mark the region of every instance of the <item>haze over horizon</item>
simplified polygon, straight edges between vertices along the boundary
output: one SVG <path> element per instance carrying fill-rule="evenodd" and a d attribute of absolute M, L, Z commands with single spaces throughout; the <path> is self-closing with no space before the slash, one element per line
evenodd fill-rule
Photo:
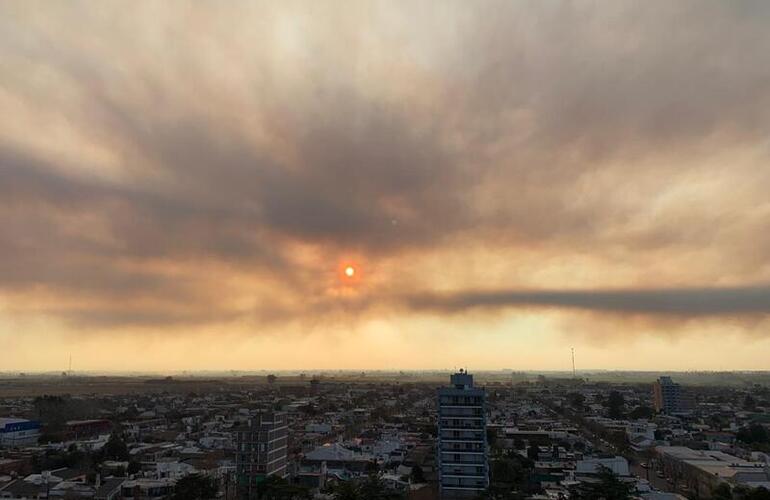
<path fill-rule="evenodd" d="M 569 370 L 571 345 L 579 352 L 578 367 L 645 370 L 765 370 L 770 352 L 770 64 L 770 2 L 690 1 L 649 6 L 638 2 L 300 2 L 197 3 L 179 2 L 5 2 L 0 8 L 0 176 L 0 371 L 63 370 L 72 352 L 79 370 L 107 371 L 337 369 L 434 369 L 466 364 L 477 369 Z"/>

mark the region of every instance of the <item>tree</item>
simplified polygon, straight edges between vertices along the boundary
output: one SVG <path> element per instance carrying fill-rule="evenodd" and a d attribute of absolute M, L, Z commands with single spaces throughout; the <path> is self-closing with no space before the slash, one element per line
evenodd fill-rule
<path fill-rule="evenodd" d="M 355 483 L 351 481 L 341 483 L 335 490 L 334 495 L 334 500 L 399 500 L 404 498 L 403 494 L 399 492 L 389 490 L 381 479 L 375 474 L 370 474 L 367 479 L 360 483 Z"/>
<path fill-rule="evenodd" d="M 360 500 L 356 486 L 352 481 L 346 481 L 341 483 L 335 488 L 334 495 L 334 500 Z"/>
<path fill-rule="evenodd" d="M 101 454 L 101 460 L 105 460 L 128 461 L 130 457 L 126 443 L 122 439 L 118 434 L 113 433 L 102 449 Z"/>
<path fill-rule="evenodd" d="M 400 500 L 405 496 L 397 491 L 389 491 L 384 482 L 375 474 L 370 474 L 363 482 L 357 483 L 353 481 L 346 481 L 339 484 L 334 490 L 334 500 Z"/>
<path fill-rule="evenodd" d="M 743 405 L 744 409 L 748 411 L 754 411 L 756 408 L 756 403 L 755 399 L 750 395 L 752 394 L 746 394 Z"/>
<path fill-rule="evenodd" d="M 366 480 L 359 486 L 358 492 L 362 499 L 370 500 L 394 500 L 402 498 L 404 496 L 397 492 L 389 491 L 382 480 L 376 474 L 370 474 Z"/>
<path fill-rule="evenodd" d="M 509 459 L 503 458 L 492 460 L 491 469 L 491 481 L 509 486 L 515 484 L 519 479 L 519 470 L 516 466 L 515 462 Z"/>
<path fill-rule="evenodd" d="M 496 449 L 497 447 L 497 433 L 495 429 L 490 427 L 489 426 L 486 430 L 486 436 L 487 442 L 490 448 L 492 449 Z"/>
<path fill-rule="evenodd" d="M 174 500 L 206 500 L 215 498 L 218 492 L 218 483 L 212 478 L 198 474 L 193 474 L 181 478 L 176 484 L 173 497 Z"/>
<path fill-rule="evenodd" d="M 647 406 L 642 405 L 635 408 L 629 413 L 629 417 L 633 419 L 650 419 L 653 417 L 654 413 L 653 409 Z"/>
<path fill-rule="evenodd" d="M 578 393 L 570 393 L 566 396 L 571 406 L 580 411 L 582 411 L 584 407 L 585 401 L 585 395 Z"/>
<path fill-rule="evenodd" d="M 723 482 L 718 485 L 712 492 L 711 498 L 714 500 L 732 500 L 733 496 L 730 486 L 726 483 Z"/>
<path fill-rule="evenodd" d="M 610 500 L 630 500 L 634 489 L 633 485 L 622 481 L 608 468 L 600 466 L 597 476 L 598 481 L 594 482 L 582 482 L 577 485 L 570 488 L 570 498 L 574 500 L 595 500 L 599 499 Z"/>
<path fill-rule="evenodd" d="M 534 469 L 534 462 L 514 452 L 508 452 L 490 461 L 490 486 L 483 498 L 498 500 L 519 500 L 525 498 L 529 495 L 539 492 L 539 484 L 530 482 L 530 476 Z"/>
<path fill-rule="evenodd" d="M 763 487 L 753 488 L 745 497 L 744 496 L 745 500 L 770 500 L 770 490 Z"/>
<path fill-rule="evenodd" d="M 523 500 L 529 497 L 526 494 L 520 491 L 507 489 L 495 488 L 492 487 L 477 497 L 480 500 Z"/>
<path fill-rule="evenodd" d="M 49 434 L 55 435 L 64 431 L 66 421 L 93 417 L 96 409 L 94 402 L 82 400 L 75 400 L 69 396 L 65 396 L 44 395 L 34 398 L 33 405 L 37 419 L 43 424 L 44 431 Z"/>
<path fill-rule="evenodd" d="M 737 440 L 748 444 L 765 444 L 770 442 L 770 437 L 766 429 L 761 424 L 751 424 L 750 426 L 740 429 L 736 434 Z"/>
<path fill-rule="evenodd" d="M 621 393 L 617 391 L 611 391 L 607 402 L 608 412 L 609 417 L 613 419 L 623 419 L 623 410 L 625 402 L 623 397 Z"/>
<path fill-rule="evenodd" d="M 709 415 L 707 422 L 712 429 L 721 430 L 726 424 L 725 420 L 717 413 Z"/>
<path fill-rule="evenodd" d="M 534 464 L 531 460 L 526 459 L 515 453 L 509 453 L 501 457 L 492 460 L 490 470 L 490 478 L 491 482 L 509 487 L 509 489 L 517 485 L 523 485 L 528 481 L 529 472 L 534 468 Z"/>
<path fill-rule="evenodd" d="M 33 469 L 37 472 L 45 470 L 51 470 L 63 467 L 82 469 L 89 469 L 91 465 L 91 456 L 71 445 L 67 450 L 47 450 L 43 453 L 33 455 L 32 460 Z"/>
<path fill-rule="evenodd" d="M 412 469 L 410 474 L 410 478 L 412 482 L 418 484 L 425 483 L 426 481 L 423 470 L 420 465 L 415 465 Z"/>
<path fill-rule="evenodd" d="M 298 485 L 292 485 L 285 479 L 275 476 L 269 476 L 264 480 L 257 484 L 257 497 L 261 500 L 291 500 L 310 499 L 309 489 Z"/>
<path fill-rule="evenodd" d="M 384 484 L 380 478 L 375 474 L 370 474 L 364 482 L 359 485 L 358 492 L 362 498 L 376 498 L 380 497 L 384 494 L 385 490 Z"/>
<path fill-rule="evenodd" d="M 539 455 L 539 450 L 538 446 L 534 445 L 530 445 L 527 449 L 527 457 L 532 460 L 537 460 Z"/>

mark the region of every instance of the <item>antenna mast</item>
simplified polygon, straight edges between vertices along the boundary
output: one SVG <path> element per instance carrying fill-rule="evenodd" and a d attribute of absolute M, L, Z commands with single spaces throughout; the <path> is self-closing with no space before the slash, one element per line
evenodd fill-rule
<path fill-rule="evenodd" d="M 575 358 L 575 354 L 574 347 L 571 347 L 572 362 L 573 374 L 573 378 L 576 378 Z"/>

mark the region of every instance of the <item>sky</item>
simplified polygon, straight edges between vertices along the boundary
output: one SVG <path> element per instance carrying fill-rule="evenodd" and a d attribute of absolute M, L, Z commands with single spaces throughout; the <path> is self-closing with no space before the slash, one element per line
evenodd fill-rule
<path fill-rule="evenodd" d="M 76 370 L 313 369 L 571 369 L 570 347 L 575 347 L 578 368 L 666 370 L 768 369 L 770 338 L 770 3 L 762 1 L 592 2 L 523 1 L 363 1 L 199 2 L 10 0 L 0 7 L 0 371 L 66 370 L 70 354 Z"/>

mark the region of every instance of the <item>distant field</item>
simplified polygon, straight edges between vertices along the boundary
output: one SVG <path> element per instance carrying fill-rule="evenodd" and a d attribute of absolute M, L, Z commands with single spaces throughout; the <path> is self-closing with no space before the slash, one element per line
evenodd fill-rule
<path fill-rule="evenodd" d="M 54 395 L 116 395 L 136 393 L 148 393 L 171 392 L 187 393 L 192 392 L 210 392 L 225 388 L 230 389 L 254 387 L 259 381 L 235 379 L 225 381 L 188 379 L 167 381 L 140 377 L 62 377 L 58 378 L 50 377 L 20 377 L 13 378 L 0 379 L 0 397 L 32 397 L 45 394 Z"/>
<path fill-rule="evenodd" d="M 45 394 L 56 395 L 115 395 L 137 393 L 175 392 L 184 393 L 205 393 L 223 390 L 246 390 L 267 385 L 267 375 L 221 376 L 176 376 L 172 377 L 144 376 L 58 376 L 48 375 L 0 376 L 0 397 L 32 397 Z M 770 386 L 770 372 L 601 372 L 577 372 L 577 378 L 592 383 L 601 382 L 623 384 L 648 384 L 663 374 L 670 374 L 679 382 L 685 385 L 744 387 L 755 384 Z M 371 373 L 351 372 L 335 372 L 304 376 L 279 374 L 275 386 L 308 386 L 312 377 L 319 377 L 322 382 L 415 384 L 420 383 L 442 385 L 447 382 L 448 373 L 426 372 L 394 373 L 376 372 Z M 567 372 L 481 372 L 475 373 L 478 385 L 499 384 L 538 383 L 545 376 L 545 381 L 573 383 L 572 374 Z"/>

